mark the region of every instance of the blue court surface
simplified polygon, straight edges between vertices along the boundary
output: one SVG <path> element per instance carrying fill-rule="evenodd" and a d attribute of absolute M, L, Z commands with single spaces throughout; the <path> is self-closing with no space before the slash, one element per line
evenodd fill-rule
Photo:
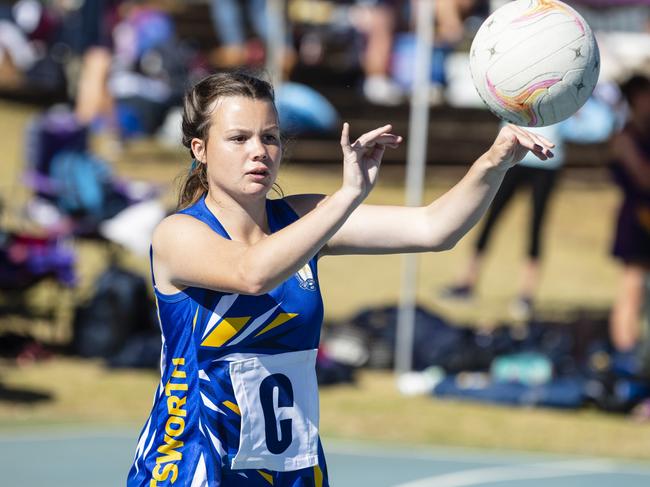
<path fill-rule="evenodd" d="M 416 447 L 394 449 L 384 446 L 324 439 L 331 485 L 335 487 L 369 486 L 376 487 L 458 487 L 462 486 L 519 487 L 575 487 L 579 486 L 600 487 L 650 487 L 650 463 L 632 462 L 599 458 L 565 457 L 550 455 L 496 452 L 450 448 Z M 2 474 L 2 487 L 114 487 L 124 485 L 126 473 L 130 465 L 138 432 L 125 429 L 63 432 L 49 429 L 44 432 L 0 434 L 0 470 Z"/>

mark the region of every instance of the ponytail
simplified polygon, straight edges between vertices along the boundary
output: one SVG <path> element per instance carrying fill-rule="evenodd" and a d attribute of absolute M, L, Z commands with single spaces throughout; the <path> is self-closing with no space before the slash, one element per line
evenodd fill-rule
<path fill-rule="evenodd" d="M 208 192 L 207 169 L 207 165 L 199 162 L 193 158 L 190 171 L 183 181 L 181 181 L 177 206 L 178 211 L 184 209 L 192 205 L 201 199 Z"/>

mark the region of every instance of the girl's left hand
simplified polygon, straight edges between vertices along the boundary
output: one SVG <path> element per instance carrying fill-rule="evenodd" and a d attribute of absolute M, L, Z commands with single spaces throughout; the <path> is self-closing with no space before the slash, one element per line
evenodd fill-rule
<path fill-rule="evenodd" d="M 528 150 L 543 161 L 554 156 L 550 149 L 556 146 L 555 144 L 543 137 L 517 126 L 510 124 L 506 124 L 499 132 L 494 142 L 487 153 L 488 157 L 496 168 L 508 169 L 523 159 Z"/>

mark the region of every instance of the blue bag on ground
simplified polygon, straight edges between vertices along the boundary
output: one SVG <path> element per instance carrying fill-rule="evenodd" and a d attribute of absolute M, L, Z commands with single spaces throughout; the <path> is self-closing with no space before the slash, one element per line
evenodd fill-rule
<path fill-rule="evenodd" d="M 492 382 L 487 374 L 476 374 L 461 373 L 446 378 L 434 388 L 433 395 L 440 397 L 448 397 L 486 402 L 524 406 L 540 406 L 560 408 L 578 408 L 583 405 L 585 398 L 583 393 L 585 380 L 579 376 L 558 378 L 542 385 L 530 386 L 517 382 Z"/>

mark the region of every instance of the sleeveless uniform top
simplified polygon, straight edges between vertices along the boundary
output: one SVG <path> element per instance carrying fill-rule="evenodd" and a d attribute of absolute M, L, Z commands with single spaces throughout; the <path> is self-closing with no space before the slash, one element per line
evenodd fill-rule
<path fill-rule="evenodd" d="M 650 264 L 650 191 L 640 188 L 632 176 L 626 170 L 620 161 L 614 160 L 610 166 L 616 183 L 621 187 L 623 198 L 618 214 L 614 239 L 612 254 L 625 262 L 642 263 L 646 265 Z M 650 141 L 649 137 L 641 135 L 633 126 L 629 125 L 623 129 L 634 141 L 637 148 L 646 162 L 646 170 L 650 170 Z"/>
<path fill-rule="evenodd" d="M 172 295 L 163 294 L 154 287 L 163 339 L 161 363 L 161 381 L 156 393 L 151 414 L 141 433 L 127 483 L 128 487 L 178 486 L 207 487 L 236 485 L 241 486 L 327 486 L 327 475 L 318 433 L 318 397 L 315 373 L 315 362 L 323 316 L 323 306 L 317 279 L 317 259 L 313 258 L 299 272 L 266 294 L 257 296 L 233 294 L 192 287 Z M 284 200 L 266 200 L 269 229 L 274 232 L 297 220 L 298 216 Z M 201 198 L 197 203 L 180 212 L 198 219 L 224 238 L 231 238 Z"/>

